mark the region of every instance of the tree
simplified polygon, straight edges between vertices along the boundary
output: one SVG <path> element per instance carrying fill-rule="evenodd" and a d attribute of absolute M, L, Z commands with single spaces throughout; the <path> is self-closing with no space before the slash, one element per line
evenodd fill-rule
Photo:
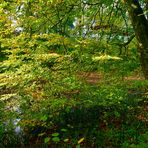
<path fill-rule="evenodd" d="M 92 36 L 95 36 L 99 43 L 102 39 L 107 40 L 107 44 L 115 39 L 117 43 L 120 37 L 121 45 L 118 42 L 119 48 L 130 43 L 130 40 L 133 35 L 133 28 L 138 42 L 138 47 L 140 54 L 141 65 L 145 78 L 148 79 L 148 47 L 148 22 L 145 14 L 141 7 L 139 2 L 147 9 L 148 5 L 147 1 L 130 0 L 126 0 L 124 4 L 119 1 L 111 0 L 102 1 L 80 0 L 75 0 L 71 1 L 67 0 L 63 1 L 54 1 L 50 0 L 45 2 L 41 0 L 40 1 L 36 0 L 23 1 L 19 0 L 20 1 L 6 2 L 4 1 L 2 6 L 4 13 L 8 19 L 11 15 L 12 20 L 16 20 L 16 26 L 11 27 L 11 24 L 9 23 L 11 30 L 14 30 L 18 27 L 22 27 L 24 32 L 30 34 L 30 38 L 34 34 L 40 34 L 47 33 L 45 34 L 56 33 L 60 34 L 63 36 L 79 38 L 92 38 Z M 127 14 L 126 6 L 128 6 L 128 10 L 132 25 L 130 25 L 129 18 Z M 124 39 L 126 38 L 130 39 L 127 41 Z M 75 26 L 73 25 L 75 22 Z"/>
<path fill-rule="evenodd" d="M 145 78 L 148 79 L 148 18 L 146 18 L 146 15 L 145 15 L 143 10 L 142 9 L 138 0 L 127 0 L 125 1 L 128 6 L 128 10 L 131 20 L 135 33 L 136 37 L 138 41 L 138 46 L 140 54 L 141 64 Z M 148 1 L 146 0 L 145 0 L 143 5 L 147 6 L 146 7 L 147 9 Z"/>

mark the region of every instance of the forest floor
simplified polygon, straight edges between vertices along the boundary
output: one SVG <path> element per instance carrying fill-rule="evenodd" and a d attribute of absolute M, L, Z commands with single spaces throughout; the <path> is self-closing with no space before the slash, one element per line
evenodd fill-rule
<path fill-rule="evenodd" d="M 109 106 L 105 107 L 100 105 L 100 106 L 83 107 L 79 106 L 74 108 L 70 108 L 74 111 L 66 114 L 64 110 L 65 115 L 60 120 L 65 123 L 61 124 L 59 121 L 53 128 L 41 131 L 41 133 L 34 133 L 34 129 L 25 136 L 26 140 L 23 144 L 19 145 L 19 147 L 24 148 L 39 148 L 43 147 L 44 148 L 48 147 L 53 148 L 114 148 L 146 148 L 148 141 L 148 87 L 133 87 L 136 80 L 137 82 L 145 80 L 142 76 L 136 75 L 131 76 L 123 77 L 122 80 L 127 84 L 133 86 L 128 89 L 129 100 L 130 99 L 127 106 L 123 103 L 118 106 L 117 105 Z M 101 85 L 104 82 L 110 85 L 110 84 L 101 73 L 95 72 L 79 72 L 77 75 L 78 79 L 79 79 L 88 85 L 94 86 L 94 90 L 89 91 L 95 91 L 95 86 Z M 53 141 L 46 143 L 45 139 L 48 135 L 52 135 L 52 133 L 58 133 L 61 135 L 56 137 L 57 141 Z M 79 95 L 79 89 L 74 91 L 68 92 L 64 94 L 68 99 L 74 95 Z M 129 104 L 137 97 L 143 97 L 142 101 L 136 102 L 133 105 Z M 2 93 L 11 93 L 15 90 L 6 90 Z M 66 132 L 63 134 L 60 129 L 66 129 Z"/>
<path fill-rule="evenodd" d="M 62 141 L 55 143 L 51 142 L 47 147 L 54 148 L 108 148 L 128 148 L 126 147 L 133 148 L 143 148 L 147 146 L 148 142 L 148 102 L 147 98 L 148 94 L 148 87 L 144 87 L 142 88 L 131 88 L 128 90 L 129 96 L 133 98 L 139 96 L 145 96 L 141 101 L 133 105 L 126 107 L 125 108 L 121 106 L 103 107 L 97 108 L 95 105 L 91 108 L 77 108 L 75 111 L 76 115 L 72 113 L 68 115 L 68 119 L 64 122 L 72 127 L 68 127 L 67 139 L 67 143 Z M 97 85 L 101 84 L 104 78 L 101 73 L 93 72 L 80 72 L 76 76 L 86 83 L 90 85 Z M 130 85 L 136 81 L 142 81 L 145 79 L 141 76 L 133 75 L 134 76 L 123 77 L 123 81 Z M 33 145 L 33 142 L 29 143 L 28 147 L 35 147 L 46 146 L 38 139 L 37 144 Z M 79 93 L 79 90 L 67 93 L 68 98 Z M 73 137 L 79 139 L 77 143 L 73 144 Z M 36 142 L 37 140 L 34 136 L 32 141 Z M 61 128 L 59 124 L 59 126 L 56 130 L 57 131 Z M 77 111 L 79 114 L 78 116 Z"/>

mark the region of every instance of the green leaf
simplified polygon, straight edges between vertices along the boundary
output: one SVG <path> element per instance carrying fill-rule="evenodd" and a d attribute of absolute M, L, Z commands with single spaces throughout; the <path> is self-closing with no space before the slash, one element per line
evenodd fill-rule
<path fill-rule="evenodd" d="M 55 137 L 59 136 L 59 133 L 53 133 L 52 136 Z"/>
<path fill-rule="evenodd" d="M 60 138 L 58 137 L 54 137 L 53 136 L 52 141 L 56 142 L 60 142 Z"/>
<path fill-rule="evenodd" d="M 47 121 L 48 117 L 45 115 L 40 118 L 42 121 Z"/>
<path fill-rule="evenodd" d="M 116 111 L 114 112 L 115 116 L 119 118 L 120 117 L 120 113 Z"/>
<path fill-rule="evenodd" d="M 62 132 L 66 132 L 68 130 L 66 129 L 61 129 Z"/>
<path fill-rule="evenodd" d="M 48 143 L 50 140 L 49 136 L 48 138 L 47 136 L 44 140 L 44 143 Z"/>
<path fill-rule="evenodd" d="M 80 148 L 80 145 L 76 145 L 76 148 Z"/>

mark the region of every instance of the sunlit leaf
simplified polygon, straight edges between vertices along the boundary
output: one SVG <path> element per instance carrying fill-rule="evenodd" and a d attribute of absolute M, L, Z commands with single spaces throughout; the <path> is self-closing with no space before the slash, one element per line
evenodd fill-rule
<path fill-rule="evenodd" d="M 114 56 L 106 55 L 101 55 L 103 56 L 98 56 L 92 57 L 92 60 L 95 61 L 100 61 L 103 60 L 101 61 L 106 60 L 111 60 L 109 59 L 116 60 L 122 60 L 122 58 Z"/>
<path fill-rule="evenodd" d="M 66 129 L 61 129 L 62 132 L 66 132 L 68 130 Z"/>
<path fill-rule="evenodd" d="M 50 141 L 50 137 L 46 137 L 44 140 L 44 143 L 48 143 Z"/>
<path fill-rule="evenodd" d="M 67 142 L 69 141 L 69 139 L 65 139 L 62 141 Z"/>
<path fill-rule="evenodd" d="M 54 137 L 53 136 L 52 141 L 56 142 L 60 142 L 60 138 L 58 137 Z"/>
<path fill-rule="evenodd" d="M 59 133 L 53 133 L 52 136 L 55 137 L 59 136 Z"/>
<path fill-rule="evenodd" d="M 49 118 L 45 115 L 40 118 L 42 121 L 45 121 Z"/>
<path fill-rule="evenodd" d="M 82 143 L 83 142 L 85 138 L 81 138 L 78 142 L 78 144 Z"/>

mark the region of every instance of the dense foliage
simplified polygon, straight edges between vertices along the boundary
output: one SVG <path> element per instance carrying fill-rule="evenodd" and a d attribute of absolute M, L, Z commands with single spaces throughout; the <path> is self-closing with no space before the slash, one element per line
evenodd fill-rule
<path fill-rule="evenodd" d="M 91 148 L 124 147 L 146 147 L 148 140 L 148 133 L 147 129 L 148 123 L 147 104 L 148 94 L 147 90 L 148 82 L 143 75 L 143 66 L 141 66 L 140 54 L 137 46 L 140 42 L 135 37 L 134 28 L 130 21 L 127 11 L 127 5 L 121 1 L 107 0 L 85 0 L 45 0 L 15 0 L 7 1 L 3 0 L 0 5 L 0 147 L 43 147 L 86 147 Z M 140 0 L 140 3 L 145 6 L 145 1 Z"/>

